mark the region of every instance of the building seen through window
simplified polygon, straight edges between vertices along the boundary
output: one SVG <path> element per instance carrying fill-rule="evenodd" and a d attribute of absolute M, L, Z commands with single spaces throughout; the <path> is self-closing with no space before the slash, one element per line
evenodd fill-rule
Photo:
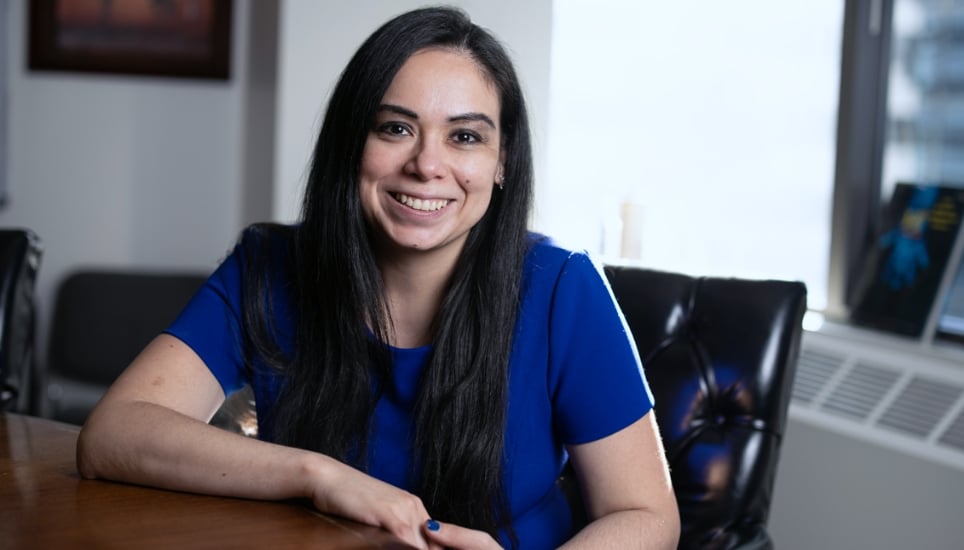
<path fill-rule="evenodd" d="M 894 7 L 893 32 L 888 95 L 888 122 L 884 153 L 883 197 L 890 196 L 895 184 L 901 181 L 964 186 L 964 1 L 930 0 L 897 0 Z"/>

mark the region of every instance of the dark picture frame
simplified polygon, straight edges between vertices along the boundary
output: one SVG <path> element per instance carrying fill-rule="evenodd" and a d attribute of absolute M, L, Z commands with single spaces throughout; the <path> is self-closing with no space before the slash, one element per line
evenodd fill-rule
<path fill-rule="evenodd" d="M 28 66 L 32 71 L 68 71 L 225 80 L 230 78 L 232 0 L 32 0 L 29 4 L 29 27 Z"/>

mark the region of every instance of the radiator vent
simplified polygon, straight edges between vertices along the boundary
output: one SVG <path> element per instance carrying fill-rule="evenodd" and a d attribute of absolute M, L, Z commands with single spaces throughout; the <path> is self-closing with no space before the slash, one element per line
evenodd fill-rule
<path fill-rule="evenodd" d="M 904 388 L 880 418 L 878 424 L 924 439 L 933 432 L 940 421 L 950 412 L 951 408 L 964 392 L 961 387 L 917 376 L 913 378 Z"/>
<path fill-rule="evenodd" d="M 824 353 L 817 350 L 808 349 L 800 356 L 791 399 L 804 403 L 811 403 L 841 366 L 845 357 L 840 355 Z"/>
<path fill-rule="evenodd" d="M 964 470 L 964 357 L 948 359 L 923 352 L 919 344 L 909 342 L 902 348 L 891 341 L 877 342 L 851 338 L 832 337 L 818 333 L 805 332 L 793 388 L 790 411 L 791 417 L 857 438 L 867 440 Z"/>
<path fill-rule="evenodd" d="M 846 375 L 833 390 L 822 406 L 824 410 L 860 419 L 868 418 L 870 414 L 881 402 L 883 398 L 894 385 L 900 376 L 900 372 L 893 369 L 860 363 L 849 370 Z"/>
<path fill-rule="evenodd" d="M 964 412 L 961 412 L 939 439 L 939 443 L 941 444 L 964 452 Z"/>

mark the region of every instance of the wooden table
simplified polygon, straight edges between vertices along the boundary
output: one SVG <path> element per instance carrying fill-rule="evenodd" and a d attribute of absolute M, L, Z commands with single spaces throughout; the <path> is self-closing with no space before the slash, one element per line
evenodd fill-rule
<path fill-rule="evenodd" d="M 79 428 L 48 420 L 8 413 L 0 413 L 0 549 L 122 548 L 148 549 L 231 548 L 400 549 L 408 547 L 383 530 L 320 514 L 308 507 L 289 502 L 267 502 L 196 495 L 97 480 L 81 480 L 75 465 L 75 447 Z"/>

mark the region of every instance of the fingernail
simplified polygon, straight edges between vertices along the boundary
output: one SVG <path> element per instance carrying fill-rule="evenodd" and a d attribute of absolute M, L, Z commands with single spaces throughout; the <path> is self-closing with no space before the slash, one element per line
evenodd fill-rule
<path fill-rule="evenodd" d="M 431 531 L 437 531 L 440 529 L 440 525 L 437 521 L 433 519 L 429 519 L 426 523 L 427 528 Z"/>

